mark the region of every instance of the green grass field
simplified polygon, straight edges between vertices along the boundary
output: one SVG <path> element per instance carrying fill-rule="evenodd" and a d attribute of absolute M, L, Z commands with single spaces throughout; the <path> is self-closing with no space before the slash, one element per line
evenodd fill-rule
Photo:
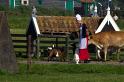
<path fill-rule="evenodd" d="M 31 68 L 31 72 L 29 74 L 26 69 L 27 69 L 27 65 L 25 64 L 19 64 L 19 73 L 15 74 L 10 74 L 3 71 L 0 71 L 0 82 L 124 82 L 124 65 L 110 65 L 104 64 L 100 65 L 94 64 L 82 64 L 78 65 L 74 64 L 33 64 Z"/>

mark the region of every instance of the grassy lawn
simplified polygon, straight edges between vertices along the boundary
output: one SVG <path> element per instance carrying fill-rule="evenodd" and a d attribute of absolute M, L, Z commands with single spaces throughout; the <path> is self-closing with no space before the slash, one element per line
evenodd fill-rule
<path fill-rule="evenodd" d="M 2 71 L 0 73 L 0 82 L 124 82 L 124 66 L 122 65 L 108 65 L 104 64 L 100 65 L 94 64 L 82 64 L 78 65 L 72 64 L 33 64 L 30 73 L 27 73 L 26 68 L 26 64 L 19 64 L 19 73 L 17 74 L 12 74 L 6 73 Z"/>
<path fill-rule="evenodd" d="M 10 74 L 6 72 L 1 70 L 0 73 L 0 82 L 124 82 L 124 65 L 108 65 L 104 64 L 100 65 L 94 64 L 82 64 L 78 65 L 72 64 L 33 64 L 31 68 L 31 72 L 29 74 L 26 69 L 27 69 L 27 65 L 25 64 L 19 64 L 19 72 L 16 74 Z M 9 16 L 8 19 L 9 25 L 11 29 L 11 33 L 19 33 L 25 34 L 30 20 L 30 17 L 26 16 L 22 17 L 16 16 Z M 120 22 L 118 22 L 119 27 L 122 29 L 124 29 L 124 27 L 123 20 L 120 20 Z M 20 39 L 24 39 L 26 38 L 22 38 Z M 13 39 L 17 39 L 17 36 L 16 38 Z"/>
<path fill-rule="evenodd" d="M 26 33 L 26 29 L 20 29 L 16 28 L 18 29 L 10 29 L 10 32 L 13 34 L 25 34 Z"/>
<path fill-rule="evenodd" d="M 27 29 L 28 26 L 31 19 L 31 17 L 27 16 L 19 16 L 13 15 L 15 16 L 11 15 L 13 16 L 8 16 L 8 23 L 10 28 L 13 29 L 25 29 L 23 30 Z"/>

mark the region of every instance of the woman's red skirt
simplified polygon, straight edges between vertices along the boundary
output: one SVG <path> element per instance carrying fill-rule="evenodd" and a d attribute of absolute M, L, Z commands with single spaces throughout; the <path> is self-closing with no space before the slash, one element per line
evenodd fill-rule
<path fill-rule="evenodd" d="M 80 60 L 86 60 L 90 59 L 90 56 L 88 52 L 88 49 L 79 49 L 79 56 Z"/>

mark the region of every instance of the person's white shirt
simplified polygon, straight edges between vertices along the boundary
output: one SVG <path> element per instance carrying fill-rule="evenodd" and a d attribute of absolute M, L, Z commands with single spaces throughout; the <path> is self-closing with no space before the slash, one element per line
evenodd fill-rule
<path fill-rule="evenodd" d="M 97 12 L 97 6 L 94 7 L 94 12 L 98 13 Z"/>

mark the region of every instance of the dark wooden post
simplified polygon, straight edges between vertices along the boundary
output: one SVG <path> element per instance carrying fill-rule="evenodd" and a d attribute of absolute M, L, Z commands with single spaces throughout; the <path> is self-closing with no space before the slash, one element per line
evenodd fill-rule
<path fill-rule="evenodd" d="M 56 46 L 58 49 L 58 38 L 60 37 L 56 37 Z"/>
<path fill-rule="evenodd" d="M 66 51 L 67 59 L 69 59 L 70 62 L 70 58 L 68 53 L 69 49 L 68 50 L 69 46 L 69 36 L 67 34 L 65 39 L 66 41 L 66 45 L 65 43 L 66 47 Z"/>
<path fill-rule="evenodd" d="M 40 38 L 37 34 L 36 46 L 36 52 L 37 58 L 39 58 L 40 52 Z"/>
<path fill-rule="evenodd" d="M 28 35 L 27 38 L 27 58 L 28 56 L 27 61 L 27 71 L 30 72 L 31 70 L 31 65 L 32 61 L 31 63 L 32 59 L 31 57 L 32 47 L 31 49 L 32 45 L 32 35 Z"/>

